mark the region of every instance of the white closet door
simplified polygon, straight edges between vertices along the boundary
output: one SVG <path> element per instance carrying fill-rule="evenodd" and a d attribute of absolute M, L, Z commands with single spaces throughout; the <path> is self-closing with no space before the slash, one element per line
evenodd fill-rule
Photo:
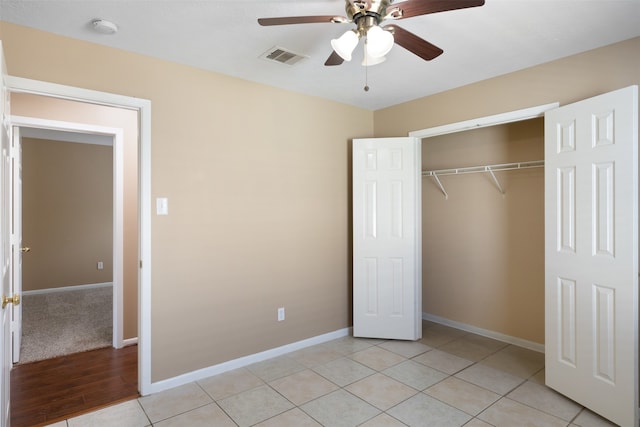
<path fill-rule="evenodd" d="M 545 114 L 545 308 L 546 384 L 608 419 L 623 426 L 637 426 L 638 390 L 638 87 L 633 86 L 553 110 Z"/>
<path fill-rule="evenodd" d="M 410 340 L 420 339 L 422 335 L 421 290 L 421 139 L 408 138 L 358 139 L 353 141 L 353 226 L 354 276 L 353 298 L 354 336 L 363 337 Z"/>

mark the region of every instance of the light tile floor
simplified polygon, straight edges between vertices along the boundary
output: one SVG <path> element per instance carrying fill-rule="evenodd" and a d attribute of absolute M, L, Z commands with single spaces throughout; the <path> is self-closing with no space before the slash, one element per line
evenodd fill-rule
<path fill-rule="evenodd" d="M 342 338 L 249 366 L 54 424 L 55 427 L 116 426 L 120 427 L 175 426 L 200 427 L 208 426 L 309 427 L 313 426 L 340 427 L 360 426 L 364 427 L 431 426 L 501 427 L 528 426 L 540 427 L 567 426 L 596 427 L 613 425 L 572 401 L 544 386 L 544 358 L 542 354 L 488 338 L 429 322 L 424 322 L 423 339 L 418 342 Z"/>

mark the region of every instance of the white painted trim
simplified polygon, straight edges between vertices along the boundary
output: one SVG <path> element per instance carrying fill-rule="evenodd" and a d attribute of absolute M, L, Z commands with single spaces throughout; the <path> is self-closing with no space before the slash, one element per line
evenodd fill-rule
<path fill-rule="evenodd" d="M 351 335 L 351 328 L 345 328 L 336 331 L 303 340 L 258 353 L 232 360 L 216 365 L 194 371 L 164 380 L 152 383 L 150 393 L 156 393 L 226 372 L 289 353 L 305 348 L 347 336 Z"/>
<path fill-rule="evenodd" d="M 139 301 L 138 314 L 139 318 L 138 325 L 138 348 L 139 360 L 138 365 L 140 394 L 144 396 L 151 393 L 151 285 L 152 281 L 151 270 L 151 215 L 152 211 L 151 190 L 151 102 L 147 100 L 145 105 L 139 108 L 139 131 L 140 135 L 139 158 L 139 255 L 140 262 L 139 269 Z"/>
<path fill-rule="evenodd" d="M 113 146 L 113 138 L 105 135 L 89 134 L 80 134 L 72 132 L 58 131 L 53 131 L 48 129 L 30 128 L 25 128 L 21 135 L 23 137 L 67 142 L 71 142 L 83 144 L 90 144 L 108 146 Z"/>
<path fill-rule="evenodd" d="M 118 283 L 118 286 L 114 288 L 113 297 L 114 304 L 113 319 L 114 323 L 113 336 L 113 346 L 121 349 L 123 345 L 124 327 L 124 260 L 124 149 L 123 130 L 121 128 L 121 133 L 119 137 L 114 138 L 113 154 L 114 164 L 114 181 L 113 186 L 120 194 L 113 199 L 114 222 L 113 247 L 114 256 L 113 261 L 113 277 L 114 283 Z"/>
<path fill-rule="evenodd" d="M 35 80 L 8 75 L 5 80 L 7 88 L 10 92 L 19 93 L 26 93 L 84 102 L 91 102 L 101 105 L 137 110 L 150 106 L 149 100 L 87 89 L 48 82 Z"/>
<path fill-rule="evenodd" d="M 69 122 L 20 116 L 15 115 L 11 115 L 10 118 L 12 126 L 22 127 L 36 129 L 52 130 L 56 131 L 67 132 L 82 133 L 94 135 L 100 135 L 113 136 L 122 133 L 122 129 L 82 123 Z M 28 137 L 30 136 L 24 135 L 22 137 Z"/>
<path fill-rule="evenodd" d="M 423 313 L 422 319 L 458 329 L 494 339 L 538 352 L 543 353 L 545 352 L 544 344 L 534 342 L 511 336 L 494 331 L 481 328 L 471 325 L 455 321 L 438 316 L 426 313 Z"/>
<path fill-rule="evenodd" d="M 132 338 L 123 340 L 123 347 L 125 347 L 137 344 L 138 342 L 138 338 L 136 337 Z"/>
<path fill-rule="evenodd" d="M 148 395 L 151 391 L 151 249 L 151 101 L 143 99 L 45 82 L 11 76 L 6 76 L 5 80 L 7 88 L 10 92 L 30 93 L 34 94 L 116 107 L 136 110 L 139 114 L 139 258 L 142 265 L 139 271 L 139 288 L 138 328 L 139 332 L 138 361 L 138 384 L 141 395 Z"/>
<path fill-rule="evenodd" d="M 485 117 L 468 120 L 420 130 L 413 131 L 409 132 L 409 136 L 420 138 L 425 138 L 452 133 L 469 130 L 492 126 L 530 119 L 544 116 L 544 112 L 558 107 L 559 103 L 555 102 L 547 104 Z"/>
<path fill-rule="evenodd" d="M 13 127 L 40 129 L 81 133 L 93 135 L 103 135 L 110 136 L 113 140 L 112 166 L 113 170 L 113 245 L 112 253 L 113 261 L 112 277 L 114 289 L 113 295 L 112 336 L 112 344 L 114 348 L 121 348 L 123 337 L 123 289 L 124 273 L 123 269 L 124 253 L 124 209 L 123 205 L 124 195 L 124 140 L 123 129 L 87 124 L 19 116 L 11 116 L 10 120 Z"/>
<path fill-rule="evenodd" d="M 64 292 L 93 289 L 107 287 L 113 287 L 113 282 L 103 282 L 105 283 L 100 283 L 79 285 L 51 288 L 35 290 L 22 291 L 22 296 L 32 295 L 54 293 L 60 292 Z"/>

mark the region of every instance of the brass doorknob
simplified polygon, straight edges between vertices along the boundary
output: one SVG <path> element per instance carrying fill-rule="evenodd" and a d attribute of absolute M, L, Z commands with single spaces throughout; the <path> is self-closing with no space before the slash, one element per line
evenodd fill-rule
<path fill-rule="evenodd" d="M 31 252 L 30 251 L 32 250 L 28 247 L 24 247 L 19 250 L 23 253 Z"/>
<path fill-rule="evenodd" d="M 3 310 L 6 306 L 6 305 L 10 303 L 15 305 L 19 305 L 20 303 L 20 297 L 18 294 L 14 294 L 14 296 L 10 298 L 5 295 L 2 296 L 2 306 Z"/>

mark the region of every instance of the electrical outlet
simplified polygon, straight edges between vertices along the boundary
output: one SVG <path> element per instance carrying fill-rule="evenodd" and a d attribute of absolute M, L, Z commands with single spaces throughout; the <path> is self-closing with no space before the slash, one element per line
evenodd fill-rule
<path fill-rule="evenodd" d="M 280 321 L 284 321 L 285 319 L 285 308 L 283 307 L 279 308 L 278 307 L 277 314 L 277 320 Z"/>
<path fill-rule="evenodd" d="M 99 270 L 103 270 L 104 266 L 102 261 L 98 261 L 97 264 L 97 269 Z"/>

